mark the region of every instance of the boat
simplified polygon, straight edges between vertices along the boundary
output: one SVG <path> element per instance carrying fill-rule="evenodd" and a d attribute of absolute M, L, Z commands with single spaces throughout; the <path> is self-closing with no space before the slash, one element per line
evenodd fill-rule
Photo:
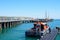
<path fill-rule="evenodd" d="M 36 31 L 36 28 L 32 28 L 30 29 L 25 32 L 25 36 L 28 37 L 41 37 L 41 31 Z M 43 35 L 48 34 L 46 33 L 50 33 L 50 31 L 51 31 L 49 27 L 45 30 L 44 31 Z M 47 25 L 47 23 L 42 23 L 45 25 Z M 41 29 L 41 28 L 40 27 L 40 29 Z"/>

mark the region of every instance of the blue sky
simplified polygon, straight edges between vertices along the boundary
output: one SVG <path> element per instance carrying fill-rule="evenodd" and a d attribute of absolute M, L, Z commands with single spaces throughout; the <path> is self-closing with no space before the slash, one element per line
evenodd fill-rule
<path fill-rule="evenodd" d="M 0 0 L 0 16 L 23 16 L 28 17 L 41 18 L 45 18 L 45 12 L 47 12 L 50 18 L 59 19 L 60 19 L 60 0 Z"/>

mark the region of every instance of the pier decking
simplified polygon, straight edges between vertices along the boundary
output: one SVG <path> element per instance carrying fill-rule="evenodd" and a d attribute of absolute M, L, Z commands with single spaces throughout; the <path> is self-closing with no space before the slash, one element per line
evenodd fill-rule
<path fill-rule="evenodd" d="M 58 32 L 56 29 L 53 29 L 50 34 L 49 34 L 44 35 L 44 37 L 39 39 L 42 40 L 54 40 Z"/>

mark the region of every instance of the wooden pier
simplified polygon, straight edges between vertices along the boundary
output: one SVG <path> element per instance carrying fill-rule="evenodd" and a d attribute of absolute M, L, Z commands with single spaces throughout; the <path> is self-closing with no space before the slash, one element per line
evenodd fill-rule
<path fill-rule="evenodd" d="M 54 40 L 58 32 L 58 30 L 57 29 L 53 29 L 51 32 L 51 33 L 44 35 L 44 37 L 42 38 L 39 39 L 41 40 Z"/>
<path fill-rule="evenodd" d="M 0 17 L 0 30 L 2 30 L 2 29 L 10 27 L 10 28 L 19 24 L 24 23 L 28 23 L 32 22 L 32 18 L 26 17 Z"/>

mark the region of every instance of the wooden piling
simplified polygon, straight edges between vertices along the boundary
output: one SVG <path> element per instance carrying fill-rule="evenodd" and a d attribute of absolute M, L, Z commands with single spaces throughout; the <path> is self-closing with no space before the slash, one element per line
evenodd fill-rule
<path fill-rule="evenodd" d="M 0 30 L 2 30 L 2 24 L 0 22 Z"/>

